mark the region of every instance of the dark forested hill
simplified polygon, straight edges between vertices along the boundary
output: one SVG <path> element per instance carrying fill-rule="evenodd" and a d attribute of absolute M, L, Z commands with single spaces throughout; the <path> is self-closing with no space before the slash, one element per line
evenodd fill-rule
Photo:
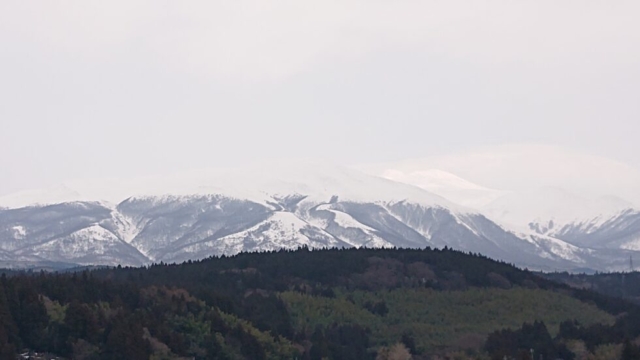
<path fill-rule="evenodd" d="M 618 272 L 614 273 L 578 274 L 573 274 L 565 272 L 559 273 L 541 273 L 540 275 L 546 278 L 557 282 L 564 283 L 574 288 L 586 289 L 611 296 L 625 299 L 640 305 L 640 272 L 635 271 L 623 273 Z"/>
<path fill-rule="evenodd" d="M 266 253 L 249 253 L 180 264 L 158 264 L 144 268 L 119 268 L 87 270 L 68 273 L 4 273 L 0 280 L 0 359 L 14 359 L 19 351 L 30 350 L 76 359 L 365 359 L 496 358 L 530 358 L 532 349 L 535 357 L 572 359 L 588 355 L 595 359 L 634 358 L 638 349 L 634 342 L 640 334 L 640 311 L 634 304 L 586 290 L 572 288 L 484 257 L 450 250 L 358 249 L 312 251 L 301 249 Z"/>

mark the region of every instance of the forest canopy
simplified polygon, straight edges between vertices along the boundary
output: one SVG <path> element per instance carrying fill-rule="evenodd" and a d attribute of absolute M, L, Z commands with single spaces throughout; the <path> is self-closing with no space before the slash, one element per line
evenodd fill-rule
<path fill-rule="evenodd" d="M 0 279 L 0 359 L 15 359 L 19 351 L 36 351 L 72 359 L 388 359 L 406 356 L 414 359 L 447 358 L 529 358 L 532 352 L 558 358 L 573 359 L 579 355 L 629 357 L 638 351 L 636 340 L 640 334 L 640 312 L 637 306 L 624 300 L 554 282 L 527 271 L 475 254 L 467 254 L 451 250 L 367 249 L 336 249 L 313 251 L 303 248 L 296 251 L 240 254 L 232 257 L 218 257 L 178 264 L 156 264 L 141 268 L 78 269 L 64 273 L 4 271 Z"/>

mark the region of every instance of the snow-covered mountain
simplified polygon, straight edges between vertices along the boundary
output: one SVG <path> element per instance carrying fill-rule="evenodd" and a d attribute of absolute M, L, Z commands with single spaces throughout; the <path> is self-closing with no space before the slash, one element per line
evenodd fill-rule
<path fill-rule="evenodd" d="M 406 174 L 428 171 L 434 169 L 452 174 L 478 186 L 500 191 L 519 192 L 548 187 L 561 188 L 588 198 L 609 195 L 613 195 L 635 204 L 640 204 L 640 169 L 631 166 L 616 160 L 584 153 L 555 146 L 534 144 L 515 144 L 487 147 L 454 154 L 435 155 L 424 158 L 361 166 L 363 170 L 375 175 L 383 176 L 386 171 L 398 171 Z M 453 184 L 445 182 L 448 187 Z M 454 185 L 451 189 L 460 188 Z"/>
<path fill-rule="evenodd" d="M 99 203 L 83 202 L 70 202 L 52 205 L 38 205 L 15 209 L 0 210 L 0 251 L 8 255 L 4 263 L 28 263 L 55 262 L 77 264 L 109 264 L 140 265 L 148 260 L 138 250 L 121 239 L 116 213 Z"/>
<path fill-rule="evenodd" d="M 411 184 L 442 196 L 458 204 L 473 208 L 480 208 L 506 195 L 506 192 L 485 187 L 474 183 L 449 172 L 438 169 L 433 169 L 429 169 L 404 171 L 395 169 L 386 169 L 381 172 L 380 176 L 387 179 L 404 183 Z"/>
<path fill-rule="evenodd" d="M 557 187 L 542 187 L 529 190 L 509 192 L 480 208 L 489 217 L 504 224 L 510 224 L 511 227 L 518 226 L 532 230 L 540 234 L 555 236 L 563 234 L 562 228 L 566 226 L 579 226 L 585 231 L 591 231 L 603 224 L 608 219 L 634 207 L 632 203 L 614 196 L 602 196 L 590 197 L 582 196 L 565 189 Z"/>
<path fill-rule="evenodd" d="M 580 248 L 619 257 L 621 265 L 625 256 L 627 263 L 619 269 L 629 270 L 629 257 L 634 255 L 623 250 L 640 250 L 640 179 L 640 171 L 625 164 L 605 158 L 577 153 L 553 146 L 533 145 L 506 145 L 465 153 L 425 158 L 385 164 L 377 164 L 361 167 L 369 173 L 410 184 L 435 192 L 451 200 L 474 208 L 501 226 L 521 235 L 564 242 Z"/>
<path fill-rule="evenodd" d="M 602 270 L 624 268 L 626 259 L 638 249 L 632 246 L 596 248 L 572 239 L 563 240 L 560 233 L 507 226 L 502 221 L 494 222 L 486 211 L 459 205 L 424 188 L 429 186 L 447 195 L 467 193 L 470 202 L 495 204 L 510 193 L 480 186 L 442 171 L 427 171 L 407 175 L 391 174 L 402 178 L 396 180 L 418 179 L 423 182 L 418 186 L 367 174 L 356 169 L 314 164 L 260 166 L 256 168 L 190 172 L 174 176 L 128 180 L 108 180 L 76 183 L 54 189 L 55 194 L 29 198 L 31 206 L 18 201 L 19 196 L 0 197 L 0 251 L 0 265 L 11 266 L 56 262 L 66 264 L 95 265 L 141 265 L 153 262 L 177 262 L 245 251 L 265 251 L 281 249 L 337 247 L 447 247 L 482 254 L 526 267 L 545 270 L 587 268 Z M 621 227 L 633 228 L 633 223 Z"/>
<path fill-rule="evenodd" d="M 51 188 L 22 191 L 20 192 L 0 197 L 0 208 L 17 208 L 29 206 L 40 205 L 54 204 L 66 202 L 80 201 L 83 200 L 81 195 L 77 192 L 64 185 L 60 185 Z"/>
<path fill-rule="evenodd" d="M 535 222 L 531 222 L 529 226 L 534 231 L 541 234 L 547 234 L 554 237 L 576 245 L 596 249 L 614 249 L 640 250 L 640 211 L 630 208 L 626 208 L 615 212 L 605 213 L 589 218 L 577 219 L 573 221 L 561 223 L 551 220 Z"/>

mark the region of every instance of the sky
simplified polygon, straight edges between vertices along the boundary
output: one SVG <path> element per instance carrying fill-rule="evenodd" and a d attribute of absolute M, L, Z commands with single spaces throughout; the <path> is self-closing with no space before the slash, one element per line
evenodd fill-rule
<path fill-rule="evenodd" d="M 276 1 L 28 1 L 0 1 L 0 196 L 25 189 L 52 186 L 70 179 L 115 176 L 140 176 L 198 168 L 224 167 L 286 159 L 315 158 L 343 164 L 389 162 L 472 151 L 477 148 L 510 144 L 545 144 L 618 161 L 640 169 L 640 33 L 640 1 L 495 1 Z"/>

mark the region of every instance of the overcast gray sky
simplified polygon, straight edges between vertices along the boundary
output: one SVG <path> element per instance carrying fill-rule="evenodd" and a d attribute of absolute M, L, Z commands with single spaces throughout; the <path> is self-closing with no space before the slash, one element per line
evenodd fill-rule
<path fill-rule="evenodd" d="M 0 195 L 80 177 L 135 176 L 194 168 L 226 166 L 279 158 L 320 158 L 341 163 L 380 162 L 450 153 L 505 143 L 545 143 L 612 158 L 640 167 L 640 1 L 371 1 L 115 1 L 6 1 L 0 3 Z"/>

